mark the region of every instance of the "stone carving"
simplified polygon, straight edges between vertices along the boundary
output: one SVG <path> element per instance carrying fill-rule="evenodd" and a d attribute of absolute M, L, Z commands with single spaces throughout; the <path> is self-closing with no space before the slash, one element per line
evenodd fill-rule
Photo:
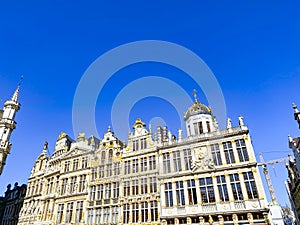
<path fill-rule="evenodd" d="M 214 164 L 211 158 L 210 159 L 206 149 L 204 148 L 198 147 L 200 148 L 195 148 L 194 155 L 192 162 L 192 170 L 194 171 L 198 169 L 212 169 L 214 168 Z"/>

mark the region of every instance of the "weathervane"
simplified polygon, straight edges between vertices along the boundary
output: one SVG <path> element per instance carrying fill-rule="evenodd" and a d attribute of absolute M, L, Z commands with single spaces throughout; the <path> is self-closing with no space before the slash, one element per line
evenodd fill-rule
<path fill-rule="evenodd" d="M 197 92 L 194 88 L 193 93 L 195 101 L 196 102 L 198 102 L 197 96 Z"/>

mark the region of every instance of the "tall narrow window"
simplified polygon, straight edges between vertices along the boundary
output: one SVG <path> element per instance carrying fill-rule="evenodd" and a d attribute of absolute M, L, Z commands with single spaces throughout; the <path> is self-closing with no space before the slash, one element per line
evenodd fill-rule
<path fill-rule="evenodd" d="M 106 156 L 105 152 L 106 153 L 107 152 L 103 151 L 101 153 L 101 162 L 100 160 L 101 164 L 104 164 Z"/>
<path fill-rule="evenodd" d="M 201 178 L 199 179 L 200 183 L 200 190 L 203 204 L 204 203 L 211 203 L 215 202 L 215 194 L 214 192 L 212 178 L 210 177 L 206 177 L 208 178 Z"/>
<path fill-rule="evenodd" d="M 157 192 L 157 184 L 156 177 L 150 177 L 150 193 L 154 193 Z"/>
<path fill-rule="evenodd" d="M 138 189 L 139 191 L 138 178 L 134 178 L 132 181 L 132 195 L 138 195 L 139 193 L 139 192 Z"/>
<path fill-rule="evenodd" d="M 65 222 L 68 223 L 70 223 L 72 219 L 73 209 L 73 202 L 69 202 L 68 204 L 67 202 L 67 207 L 66 218 Z"/>
<path fill-rule="evenodd" d="M 117 207 L 112 207 L 112 224 L 117 224 L 118 220 L 118 207 L 116 206 Z"/>
<path fill-rule="evenodd" d="M 150 204 L 151 220 L 152 221 L 158 221 L 158 206 L 157 201 L 151 201 Z"/>
<path fill-rule="evenodd" d="M 201 134 L 203 133 L 203 126 L 202 122 L 198 122 L 198 127 L 200 135 Z"/>
<path fill-rule="evenodd" d="M 90 200 L 93 201 L 95 200 L 96 188 L 97 187 L 93 185 L 92 187 L 91 185 L 91 191 Z"/>
<path fill-rule="evenodd" d="M 177 151 L 173 152 L 173 160 L 175 168 L 175 171 L 178 172 L 182 170 L 181 161 L 181 156 L 180 151 Z"/>
<path fill-rule="evenodd" d="M 114 182 L 113 185 L 113 196 L 111 197 L 115 198 L 118 198 L 119 196 L 119 182 Z"/>
<path fill-rule="evenodd" d="M 240 162 L 242 162 L 249 161 L 249 157 L 245 143 L 244 139 L 240 139 L 235 141 L 236 145 L 239 158 Z"/>
<path fill-rule="evenodd" d="M 132 206 L 132 221 L 133 223 L 137 223 L 138 221 L 139 210 L 138 203 L 133 203 Z"/>
<path fill-rule="evenodd" d="M 180 206 L 185 205 L 185 199 L 184 192 L 183 181 L 177 181 L 176 184 L 176 191 L 177 201 L 177 205 Z"/>
<path fill-rule="evenodd" d="M 97 185 L 96 200 L 102 200 L 103 198 L 103 184 L 99 184 L 101 185 Z"/>
<path fill-rule="evenodd" d="M 197 123 L 193 123 L 195 135 L 199 135 L 199 128 Z"/>
<path fill-rule="evenodd" d="M 82 168 L 87 168 L 88 162 L 88 158 L 86 156 L 82 158 Z"/>
<path fill-rule="evenodd" d="M 147 189 L 148 185 L 147 178 L 141 178 L 141 194 L 146 194 L 148 191 L 148 187 Z"/>
<path fill-rule="evenodd" d="M 146 202 L 142 202 L 141 205 L 141 222 L 147 222 L 148 220 L 148 203 Z"/>
<path fill-rule="evenodd" d="M 142 157 L 141 160 L 141 172 L 147 171 L 147 157 Z"/>
<path fill-rule="evenodd" d="M 210 123 L 209 121 L 206 121 L 207 129 L 208 132 L 211 132 Z"/>
<path fill-rule="evenodd" d="M 240 182 L 239 177 L 240 176 L 236 173 L 234 174 L 230 174 L 230 181 L 233 193 L 234 199 L 237 200 L 243 200 L 243 195 Z"/>
<path fill-rule="evenodd" d="M 77 201 L 76 216 L 75 222 L 80 222 L 82 220 L 83 216 L 83 201 Z"/>
<path fill-rule="evenodd" d="M 120 173 L 120 162 L 116 162 L 114 165 L 114 175 L 119 175 Z"/>
<path fill-rule="evenodd" d="M 146 138 L 143 138 L 139 141 L 141 141 L 141 149 L 146 149 L 147 147 L 147 143 Z"/>
<path fill-rule="evenodd" d="M 154 155 L 152 156 L 150 156 L 149 161 L 149 169 L 151 170 L 155 170 L 156 168 L 156 156 Z"/>
<path fill-rule="evenodd" d="M 61 193 L 64 194 L 66 193 L 67 186 L 68 180 L 68 178 L 64 178 L 62 181 L 62 188 Z"/>
<path fill-rule="evenodd" d="M 123 223 L 126 224 L 130 222 L 129 220 L 130 216 L 130 206 L 129 204 L 125 204 L 123 207 Z"/>
<path fill-rule="evenodd" d="M 214 164 L 218 166 L 218 165 L 222 165 L 221 152 L 220 154 L 219 144 L 211 144 L 211 151 L 213 158 Z"/>
<path fill-rule="evenodd" d="M 124 187 L 123 192 L 124 196 L 129 196 L 130 194 L 130 182 L 129 181 L 125 181 L 124 183 Z"/>
<path fill-rule="evenodd" d="M 112 162 L 113 155 L 113 151 L 111 148 L 108 153 L 108 162 Z"/>
<path fill-rule="evenodd" d="M 139 148 L 138 144 L 138 140 L 134 140 L 133 143 L 133 151 L 138 151 L 138 146 Z"/>
<path fill-rule="evenodd" d="M 248 197 L 249 199 L 253 199 L 258 198 L 258 193 L 256 185 L 253 174 L 250 170 L 250 172 L 244 172 L 243 175 L 244 175 L 244 179 L 246 186 Z"/>
<path fill-rule="evenodd" d="M 60 224 L 62 222 L 62 218 L 64 209 L 64 203 L 60 203 L 58 206 L 57 217 L 57 224 Z"/>
<path fill-rule="evenodd" d="M 104 198 L 106 199 L 110 199 L 111 197 L 111 183 L 107 183 L 105 186 L 105 194 Z"/>
<path fill-rule="evenodd" d="M 112 175 L 112 164 L 107 164 L 106 167 L 106 176 L 109 177 Z"/>
<path fill-rule="evenodd" d="M 70 161 L 65 161 L 65 167 L 64 171 L 66 172 L 70 171 Z"/>
<path fill-rule="evenodd" d="M 130 160 L 126 161 L 125 162 L 125 175 L 130 173 L 131 172 L 130 169 Z"/>
<path fill-rule="evenodd" d="M 223 142 L 223 146 L 226 160 L 227 164 L 230 164 L 235 163 L 234 153 L 233 152 L 232 144 L 229 140 L 228 142 Z"/>
<path fill-rule="evenodd" d="M 173 195 L 172 188 L 172 184 L 173 183 L 169 182 L 165 184 L 165 201 L 166 207 L 172 207 L 173 205 Z"/>
<path fill-rule="evenodd" d="M 168 153 L 163 153 L 163 163 L 164 173 L 170 173 L 171 171 L 170 158 L 170 154 Z"/>
<path fill-rule="evenodd" d="M 105 207 L 103 211 L 103 222 L 104 224 L 108 224 L 109 216 L 110 212 L 110 208 L 109 207 Z"/>
<path fill-rule="evenodd" d="M 216 177 L 217 179 L 217 185 L 219 193 L 220 199 L 220 200 L 224 202 L 225 201 L 229 201 L 229 197 L 227 188 L 226 184 L 226 180 L 224 175 L 221 175 Z"/>
<path fill-rule="evenodd" d="M 80 175 L 79 186 L 78 190 L 79 192 L 83 192 L 85 189 L 86 175 Z"/>
<path fill-rule="evenodd" d="M 73 162 L 73 169 L 75 172 L 78 168 L 78 159 L 74 159 Z"/>
<path fill-rule="evenodd" d="M 133 167 L 132 172 L 134 173 L 138 173 L 139 169 L 138 171 L 138 159 L 133 159 L 132 162 L 132 169 Z"/>
<path fill-rule="evenodd" d="M 92 168 L 92 178 L 91 178 L 93 182 L 97 177 L 97 169 L 96 168 Z"/>
<path fill-rule="evenodd" d="M 191 169 L 191 165 L 192 159 L 191 150 L 189 149 L 184 149 L 184 156 L 185 170 L 189 170 Z"/>
<path fill-rule="evenodd" d="M 99 178 L 104 178 L 104 165 L 101 165 L 97 168 L 99 168 Z"/>
<path fill-rule="evenodd" d="M 77 190 L 75 190 L 77 178 L 78 177 L 74 176 L 71 178 L 70 189 L 70 193 L 73 193 Z"/>
<path fill-rule="evenodd" d="M 192 179 L 187 181 L 188 189 L 188 197 L 189 205 L 196 205 L 197 203 L 197 195 L 196 190 L 195 181 L 196 180 Z"/>

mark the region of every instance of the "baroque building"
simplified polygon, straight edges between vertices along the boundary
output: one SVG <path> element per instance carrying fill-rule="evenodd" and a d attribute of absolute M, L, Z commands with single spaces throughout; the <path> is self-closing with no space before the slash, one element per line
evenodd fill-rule
<path fill-rule="evenodd" d="M 288 193 L 290 199 L 291 205 L 296 217 L 298 217 L 298 223 L 300 220 L 300 137 L 294 138 L 293 138 L 289 136 L 289 146 L 292 150 L 295 157 L 289 156 L 289 163 L 286 165 L 288 172 L 289 179 L 287 187 Z M 295 120 L 298 122 L 300 129 L 300 113 L 296 105 L 294 103 L 293 106 L 294 112 L 294 116 Z"/>
<path fill-rule="evenodd" d="M 17 182 L 16 182 L 13 189 L 11 189 L 11 185 L 9 184 L 6 191 L 4 196 L 0 198 L 0 224 L 3 225 L 17 225 L 20 211 L 22 207 L 24 199 L 26 192 L 26 187 L 28 187 L 24 184 L 20 186 L 19 186 Z"/>
<path fill-rule="evenodd" d="M 10 142 L 10 137 L 12 133 L 12 131 L 16 128 L 16 124 L 15 117 L 17 112 L 20 108 L 20 104 L 18 101 L 18 97 L 20 86 L 19 84 L 11 99 L 7 100 L 4 104 L 4 108 L 0 110 L 0 175 L 2 174 L 4 167 L 5 166 L 7 157 L 10 152 L 12 144 Z"/>
<path fill-rule="evenodd" d="M 182 129 L 178 130 L 177 137 L 170 132 L 166 126 L 157 128 L 155 132 L 138 118 L 134 124 L 132 132 L 128 132 L 128 142 L 124 143 L 118 139 L 109 127 L 103 138 L 99 139 L 93 137 L 86 138 L 83 133 L 79 134 L 76 142 L 63 132 L 59 136 L 52 156 L 48 156 L 46 152 L 47 147 L 46 143 L 31 172 L 28 182 L 28 188 L 20 219 L 18 224 L 86 224 L 90 225 L 103 224 L 147 224 L 151 225 L 162 224 L 229 224 L 270 224 L 268 216 L 269 211 L 267 201 L 247 126 L 243 123 L 243 118 L 239 116 L 239 126 L 233 127 L 229 118 L 226 129 L 219 130 L 217 120 L 213 115 L 211 109 L 198 101 L 195 95 L 195 102 L 187 111 L 184 116 L 186 124 L 187 136 L 183 138 Z"/>

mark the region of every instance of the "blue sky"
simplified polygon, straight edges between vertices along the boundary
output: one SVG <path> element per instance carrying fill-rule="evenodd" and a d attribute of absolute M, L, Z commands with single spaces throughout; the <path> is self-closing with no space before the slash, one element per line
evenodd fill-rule
<path fill-rule="evenodd" d="M 72 102 L 77 85 L 85 71 L 93 61 L 109 50 L 125 43 L 142 40 L 163 40 L 179 44 L 191 50 L 203 59 L 213 72 L 221 87 L 226 103 L 227 115 L 232 118 L 233 124 L 237 126 L 237 117 L 242 114 L 246 123 L 249 127 L 256 153 L 263 152 L 266 160 L 284 157 L 288 154 L 287 135 L 298 136 L 299 132 L 297 124 L 293 119 L 292 101 L 300 106 L 299 90 L 300 76 L 300 27 L 299 2 L 290 0 L 289 4 L 278 1 L 208 1 L 111 1 L 107 2 L 101 1 L 8 1 L 0 3 L 0 98 L 4 100 L 10 98 L 17 85 L 20 75 L 24 76 L 20 97 L 22 106 L 16 118 L 18 123 L 11 139 L 13 146 L 3 173 L 0 178 L 0 193 L 3 193 L 7 184 L 17 182 L 22 183 L 26 182 L 35 159 L 41 151 L 45 140 L 49 141 L 49 150 L 52 154 L 57 136 L 63 131 L 73 136 L 72 125 Z M 99 134 L 102 135 L 110 123 L 110 112 L 113 100 L 121 89 L 132 81 L 144 76 L 154 75 L 169 78 L 176 82 L 192 97 L 192 89 L 198 89 L 200 100 L 207 104 L 207 100 L 195 82 L 175 68 L 157 63 L 142 63 L 129 66 L 115 74 L 106 84 L 98 98 L 95 117 Z M 171 105 L 166 100 L 148 97 L 140 101 L 132 108 L 129 120 L 131 124 L 138 116 L 147 122 L 151 118 L 157 116 L 169 118 L 169 127 L 175 134 L 179 124 Z M 285 165 L 281 164 L 270 170 L 280 203 L 285 204 L 286 200 L 283 181 L 286 177 Z M 116 134 L 124 138 L 127 134 Z"/>

